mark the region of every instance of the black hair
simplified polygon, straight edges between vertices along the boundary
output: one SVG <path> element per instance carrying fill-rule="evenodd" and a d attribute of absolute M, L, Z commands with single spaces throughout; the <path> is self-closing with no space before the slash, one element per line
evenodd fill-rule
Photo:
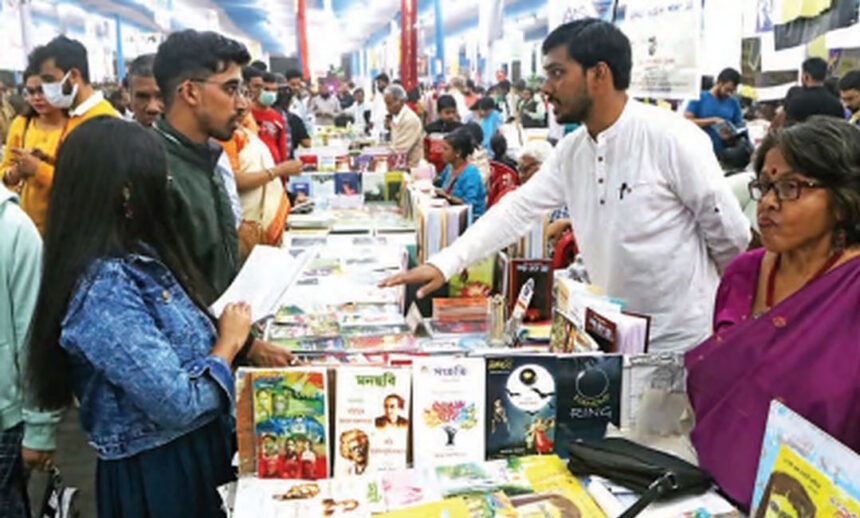
<path fill-rule="evenodd" d="M 66 73 L 72 69 L 77 69 L 85 83 L 89 84 L 90 80 L 87 50 L 80 42 L 62 35 L 56 37 L 43 47 L 38 48 L 30 55 L 37 69 L 47 61 L 53 59 L 56 67 Z"/>
<path fill-rule="evenodd" d="M 389 76 L 385 73 L 381 73 L 375 77 L 375 82 L 380 81 L 381 81 L 387 84 L 390 84 L 390 80 Z"/>
<path fill-rule="evenodd" d="M 717 78 L 717 82 L 726 84 L 730 83 L 732 84 L 739 85 L 741 81 L 741 76 L 740 72 L 735 69 L 731 68 L 724 68 L 719 74 Z"/>
<path fill-rule="evenodd" d="M 22 74 L 23 88 L 26 88 L 26 83 L 27 79 L 33 76 L 39 76 L 39 68 L 31 63 L 26 68 Z M 35 110 L 29 102 L 24 102 L 24 106 L 20 111 L 20 115 L 24 116 L 28 121 L 38 116 Z M 19 110 L 15 109 L 17 113 Z"/>
<path fill-rule="evenodd" d="M 846 232 L 846 242 L 850 245 L 860 243 L 860 128 L 844 120 L 828 116 L 812 116 L 805 122 L 782 128 L 768 134 L 757 151 L 754 161 L 754 168 L 757 175 L 762 173 L 766 156 L 773 148 L 780 151 L 791 169 L 820 182 L 828 191 L 831 204 L 842 220 L 837 228 Z"/>
<path fill-rule="evenodd" d="M 860 70 L 855 70 L 847 73 L 842 77 L 839 83 L 839 90 L 842 91 L 852 90 L 852 89 L 860 91 Z"/>
<path fill-rule="evenodd" d="M 124 93 L 122 89 L 115 89 L 109 93 L 107 100 L 113 106 L 116 111 L 121 113 L 124 112 L 127 107 L 122 105 L 123 99 L 123 93 Z"/>
<path fill-rule="evenodd" d="M 59 149 L 46 226 L 41 286 L 30 330 L 27 376 L 38 406 L 45 409 L 59 409 L 72 403 L 73 397 L 70 359 L 59 343 L 63 320 L 77 283 L 98 259 L 123 257 L 131 253 L 145 253 L 142 244 L 150 246 L 170 270 L 195 303 L 203 310 L 213 290 L 197 269 L 185 248 L 171 216 L 166 155 L 163 145 L 155 134 L 139 125 L 113 117 L 99 116 L 86 122 L 69 134 Z"/>
<path fill-rule="evenodd" d="M 264 72 L 262 75 L 263 82 L 266 83 L 276 83 L 277 81 L 276 75 L 268 72 Z"/>
<path fill-rule="evenodd" d="M 840 95 L 839 85 L 839 81 L 840 81 L 838 77 L 829 77 L 823 81 L 823 86 L 832 94 L 838 98 Z"/>
<path fill-rule="evenodd" d="M 166 40 L 160 44 L 155 59 L 153 68 L 156 81 L 162 93 L 165 105 L 169 107 L 172 103 L 176 90 L 181 83 L 192 78 L 205 79 L 212 75 L 226 70 L 231 63 L 243 66 L 250 61 L 250 55 L 244 45 L 237 41 L 211 31 L 200 32 L 190 29 L 170 34 Z"/>
<path fill-rule="evenodd" d="M 507 151 L 507 142 L 505 137 L 501 133 L 497 133 L 490 139 L 490 147 L 493 152 L 493 157 L 501 157 L 506 155 Z"/>
<path fill-rule="evenodd" d="M 484 135 L 481 125 L 475 122 L 470 122 L 462 126 L 461 130 L 462 129 L 470 134 L 472 138 L 474 147 L 480 146 L 483 141 Z"/>
<path fill-rule="evenodd" d="M 595 66 L 600 62 L 604 62 L 612 72 L 615 90 L 626 90 L 630 85 L 632 62 L 632 52 L 629 40 L 619 28 L 611 23 L 591 18 L 586 18 L 561 25 L 549 34 L 542 44 L 542 51 L 544 55 L 556 48 L 562 46 L 566 47 L 569 58 L 577 62 L 586 70 Z"/>
<path fill-rule="evenodd" d="M 268 67 L 265 63 L 260 60 L 254 60 L 250 65 L 250 66 L 259 70 L 263 72 L 268 72 Z"/>
<path fill-rule="evenodd" d="M 303 75 L 302 72 L 297 69 L 288 69 L 285 74 L 285 78 L 289 81 L 296 78 L 303 79 Z"/>
<path fill-rule="evenodd" d="M 474 92 L 476 90 L 476 86 L 473 80 L 471 79 L 467 79 L 465 84 L 468 89 Z"/>
<path fill-rule="evenodd" d="M 472 133 L 464 126 L 455 130 L 444 137 L 445 141 L 449 144 L 457 155 L 466 160 L 475 150 L 476 146 Z"/>
<path fill-rule="evenodd" d="M 440 112 L 445 109 L 456 109 L 457 105 L 456 101 L 453 96 L 447 94 L 443 94 L 438 97 L 436 104 L 437 112 Z"/>
<path fill-rule="evenodd" d="M 128 89 L 132 77 L 154 77 L 153 68 L 156 54 L 150 53 L 141 55 L 136 58 L 129 64 L 127 72 L 123 80 L 123 86 Z"/>
<path fill-rule="evenodd" d="M 828 67 L 827 61 L 818 57 L 812 57 L 803 62 L 802 67 L 803 73 L 807 74 L 815 81 L 821 82 L 826 79 Z"/>
<path fill-rule="evenodd" d="M 264 73 L 257 68 L 249 66 L 242 67 L 242 77 L 244 82 L 248 83 L 254 78 L 259 77 L 263 79 Z"/>
<path fill-rule="evenodd" d="M 497 109 L 497 105 L 493 99 L 489 97 L 482 97 L 476 101 L 470 109 L 473 110 L 493 110 Z"/>

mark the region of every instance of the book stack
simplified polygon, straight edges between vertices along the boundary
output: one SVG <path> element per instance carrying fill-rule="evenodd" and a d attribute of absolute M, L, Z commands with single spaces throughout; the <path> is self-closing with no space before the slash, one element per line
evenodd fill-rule
<path fill-rule="evenodd" d="M 433 314 L 431 319 L 425 321 L 425 327 L 432 339 L 460 338 L 466 336 L 485 336 L 487 331 L 487 299 L 483 297 L 476 297 L 472 298 L 437 298 L 433 300 Z"/>

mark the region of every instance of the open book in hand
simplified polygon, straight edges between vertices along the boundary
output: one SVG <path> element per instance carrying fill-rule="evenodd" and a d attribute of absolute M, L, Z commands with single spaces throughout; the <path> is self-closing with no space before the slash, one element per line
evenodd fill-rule
<path fill-rule="evenodd" d="M 247 302 L 251 307 L 253 322 L 258 322 L 266 317 L 274 315 L 278 308 L 279 302 L 287 291 L 293 284 L 311 257 L 316 255 L 317 251 L 313 249 L 301 251 L 258 245 L 253 250 L 239 273 L 228 288 L 210 308 L 216 319 L 220 317 L 228 303 Z"/>

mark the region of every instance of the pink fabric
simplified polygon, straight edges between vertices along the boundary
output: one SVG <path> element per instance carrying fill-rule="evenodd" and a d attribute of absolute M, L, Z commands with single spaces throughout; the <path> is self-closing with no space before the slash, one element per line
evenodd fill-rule
<path fill-rule="evenodd" d="M 739 256 L 727 268 L 717 294 L 714 323 L 715 335 L 686 355 L 689 394 L 696 416 L 696 426 L 692 433 L 692 440 L 698 452 L 701 467 L 710 473 L 728 496 L 747 509 L 750 504 L 770 400 L 778 399 L 822 429 L 856 451 L 860 451 L 860 260 L 855 259 L 832 270 L 757 318 L 750 317 L 764 250 L 755 250 Z"/>

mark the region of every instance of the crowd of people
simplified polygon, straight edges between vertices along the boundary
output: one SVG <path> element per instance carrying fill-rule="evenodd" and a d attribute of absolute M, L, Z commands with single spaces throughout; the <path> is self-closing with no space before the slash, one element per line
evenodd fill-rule
<path fill-rule="evenodd" d="M 589 19 L 561 25 L 542 44 L 545 80 L 539 89 L 502 79 L 485 91 L 461 77 L 434 88 L 407 89 L 383 73 L 375 78 L 372 98 L 348 82 L 307 87 L 300 72 L 272 73 L 241 44 L 217 33 L 188 30 L 171 34 L 154 53 L 131 61 L 120 90 L 106 96 L 91 83 L 86 48 L 63 35 L 32 51 L 22 80 L 26 108 L 16 117 L 5 94 L 0 112 L 7 120 L 0 207 L 0 515 L 29 517 L 24 471 L 52 467 L 59 412 L 77 400 L 82 426 L 97 454 L 97 501 L 99 516 L 219 516 L 221 503 L 215 488 L 231 478 L 233 365 L 286 366 L 296 361 L 288 351 L 254 337 L 248 305 L 232 303 L 217 320 L 207 309 L 233 280 L 251 246 L 280 243 L 294 198 L 286 191 L 286 179 L 303 171 L 295 149 L 309 146 L 317 127 L 340 124 L 384 141 L 413 167 L 422 161 L 429 136 L 440 135 L 436 194 L 452 204 L 470 204 L 476 223 L 456 242 L 417 268 L 389 279 L 383 285 L 420 284 L 419 297 L 432 293 L 470 264 L 512 243 L 551 212 L 550 235 L 573 232 L 590 279 L 633 310 L 652 315 L 651 350 L 685 353 L 696 426 L 691 437 L 703 466 L 737 504 L 748 508 L 768 404 L 776 397 L 855 450 L 860 450 L 860 388 L 855 340 L 860 322 L 853 287 L 860 279 L 860 72 L 849 73 L 837 83 L 843 103 L 829 91 L 818 60 L 803 63 L 803 85 L 790 93 L 759 147 L 742 133 L 743 113 L 735 95 L 741 74 L 727 69 L 680 115 L 630 98 L 631 52 L 629 40 L 613 24 Z M 512 121 L 522 127 L 558 126 L 558 143 L 529 139 L 512 159 L 501 128 Z M 726 170 L 745 167 L 753 161 L 747 190 L 758 216 L 750 223 L 726 178 Z M 517 177 L 505 197 L 490 200 L 496 170 Z"/>

